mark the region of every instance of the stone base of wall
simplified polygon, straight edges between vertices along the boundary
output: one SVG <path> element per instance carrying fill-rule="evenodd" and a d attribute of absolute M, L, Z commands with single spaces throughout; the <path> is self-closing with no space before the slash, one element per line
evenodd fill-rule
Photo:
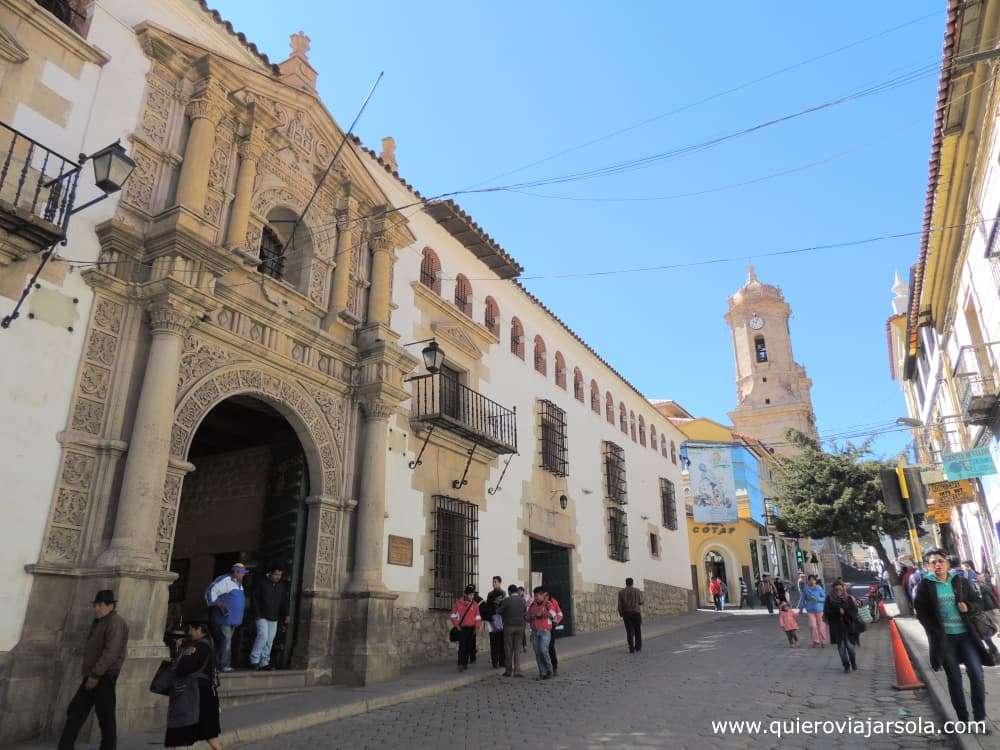
<path fill-rule="evenodd" d="M 620 618 L 617 611 L 617 606 L 619 587 L 595 584 L 594 591 L 576 595 L 574 599 L 574 625 L 576 633 L 583 633 L 614 628 L 620 626 Z M 649 616 L 674 615 L 691 611 L 689 589 L 682 588 L 646 579 L 643 586 L 644 601 L 643 614 Z"/>
<path fill-rule="evenodd" d="M 457 660 L 457 645 L 447 640 L 450 628 L 447 612 L 416 607 L 400 607 L 395 610 L 393 631 L 401 662 L 401 668 L 405 668 L 452 660 Z M 477 639 L 477 659 L 489 660 L 489 636 L 481 632 Z"/>

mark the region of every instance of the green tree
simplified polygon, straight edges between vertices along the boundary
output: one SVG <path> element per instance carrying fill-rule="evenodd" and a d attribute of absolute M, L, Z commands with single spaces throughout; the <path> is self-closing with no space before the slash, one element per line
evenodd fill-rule
<path fill-rule="evenodd" d="M 817 441 L 795 430 L 788 430 L 787 439 L 799 452 L 782 460 L 776 476 L 776 501 L 780 511 L 778 529 L 792 536 L 816 538 L 834 537 L 843 543 L 859 543 L 873 546 L 887 571 L 894 586 L 898 583 L 895 569 L 882 542 L 883 533 L 895 538 L 908 535 L 905 517 L 889 515 L 883 499 L 879 471 L 885 464 L 873 459 L 867 442 L 859 446 L 850 443 L 826 452 Z"/>

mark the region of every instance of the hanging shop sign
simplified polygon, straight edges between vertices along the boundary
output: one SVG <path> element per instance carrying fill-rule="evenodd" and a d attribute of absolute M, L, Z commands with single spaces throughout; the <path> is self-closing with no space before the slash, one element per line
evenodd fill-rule
<path fill-rule="evenodd" d="M 693 515 L 695 523 L 717 523 L 734 522 L 738 520 L 735 482 L 731 454 L 728 447 L 718 446 L 706 447 L 689 445 L 687 450 L 689 463 L 690 482 L 693 504 Z"/>
<path fill-rule="evenodd" d="M 987 446 L 966 451 L 942 454 L 942 463 L 947 479 L 953 481 L 980 477 L 997 473 L 990 449 Z"/>
<path fill-rule="evenodd" d="M 938 482 L 927 485 L 931 499 L 936 507 L 950 507 L 976 501 L 976 491 L 971 481 L 967 479 L 962 480 Z"/>

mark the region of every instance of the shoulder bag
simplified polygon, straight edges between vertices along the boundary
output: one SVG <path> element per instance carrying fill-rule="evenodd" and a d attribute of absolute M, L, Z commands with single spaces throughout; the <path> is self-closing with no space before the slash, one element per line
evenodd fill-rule
<path fill-rule="evenodd" d="M 461 635 L 460 626 L 463 621 L 465 616 L 471 607 L 471 601 L 462 613 L 458 621 L 458 625 L 453 626 L 449 634 L 449 641 L 455 643 L 459 642 Z"/>

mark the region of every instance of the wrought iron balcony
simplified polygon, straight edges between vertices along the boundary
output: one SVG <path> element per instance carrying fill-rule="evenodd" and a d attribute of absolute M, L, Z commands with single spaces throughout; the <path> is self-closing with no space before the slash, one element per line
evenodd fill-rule
<path fill-rule="evenodd" d="M 46 247 L 64 239 L 67 221 L 72 210 L 81 166 L 77 163 L 47 148 L 20 132 L 0 122 L 0 229 L 25 238 L 40 247 Z"/>
<path fill-rule="evenodd" d="M 962 412 L 966 423 L 972 425 L 991 425 L 996 417 L 998 401 L 1000 401 L 996 379 L 992 376 L 973 372 L 956 374 L 955 381 Z"/>
<path fill-rule="evenodd" d="M 517 453 L 516 411 L 504 407 L 451 377 L 438 372 L 410 379 L 412 390 L 411 423 L 421 423 L 442 428 L 465 437 L 476 445 L 482 446 L 498 454 Z"/>
<path fill-rule="evenodd" d="M 78 7 L 80 3 L 73 0 L 36 0 L 37 4 L 54 15 L 58 20 L 74 31 L 85 36 L 87 16 L 79 11 Z"/>

